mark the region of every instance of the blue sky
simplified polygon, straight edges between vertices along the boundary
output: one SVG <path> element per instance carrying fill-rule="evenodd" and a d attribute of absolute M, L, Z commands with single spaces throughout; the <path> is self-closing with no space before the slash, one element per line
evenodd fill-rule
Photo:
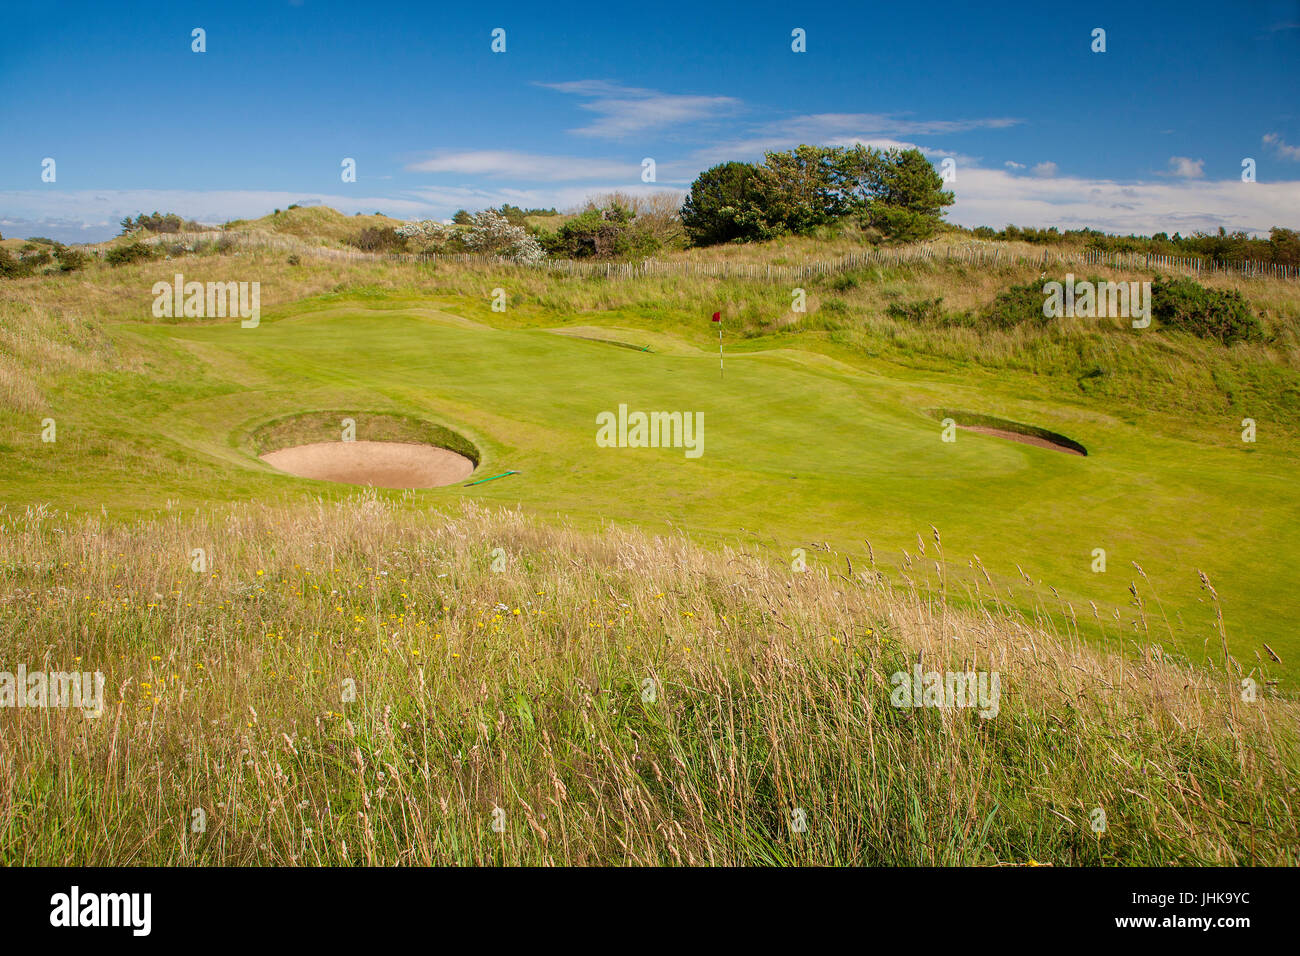
<path fill-rule="evenodd" d="M 806 142 L 920 146 L 935 163 L 956 160 L 954 221 L 968 225 L 1089 226 L 1118 232 L 1300 226 L 1300 0 L 1222 3 L 950 4 L 735 3 L 457 4 L 307 0 L 131 3 L 7 1 L 0 37 L 0 234 L 91 241 L 112 235 L 121 216 L 158 208 L 215 223 L 304 201 L 404 217 L 447 217 L 456 209 L 500 204 L 571 207 L 595 191 L 684 190 L 704 167 Z M 356 159 L 357 182 L 340 181 L 343 158 Z M 190 50 L 194 27 L 206 30 L 207 52 Z M 506 30 L 506 53 L 491 52 L 491 31 Z M 1241 182 L 1241 162 L 1255 159 L 1257 182 Z M 1106 29 L 1106 53 L 1090 50 L 1095 27 Z M 805 30 L 807 53 L 790 50 L 794 28 Z M 656 160 L 656 183 L 640 179 L 645 157 Z M 42 182 L 42 160 L 55 159 L 55 182 Z"/>

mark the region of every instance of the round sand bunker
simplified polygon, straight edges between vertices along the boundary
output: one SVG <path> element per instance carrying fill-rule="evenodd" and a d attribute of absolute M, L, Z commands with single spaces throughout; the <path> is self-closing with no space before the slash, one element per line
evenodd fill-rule
<path fill-rule="evenodd" d="M 261 455 L 261 459 L 281 471 L 300 477 L 342 483 L 398 489 L 426 488 L 450 485 L 469 477 L 475 468 L 474 462 L 458 453 L 436 446 L 396 442 L 360 441 L 321 442 L 281 449 Z"/>

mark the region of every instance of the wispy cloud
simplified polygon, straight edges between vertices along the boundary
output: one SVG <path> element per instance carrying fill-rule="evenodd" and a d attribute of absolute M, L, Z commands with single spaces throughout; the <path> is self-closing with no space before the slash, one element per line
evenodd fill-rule
<path fill-rule="evenodd" d="M 510 151 L 467 150 L 441 153 L 405 166 L 408 171 L 431 173 L 451 173 L 527 182 L 552 182 L 586 180 L 636 181 L 641 175 L 640 156 L 624 161 Z"/>
<path fill-rule="evenodd" d="M 642 88 L 628 87 L 602 80 L 582 80 L 556 83 L 538 83 L 539 86 L 588 99 L 579 108 L 597 114 L 597 118 L 592 124 L 568 130 L 577 135 L 616 139 L 716 118 L 734 113 L 742 107 L 741 101 L 733 97 L 673 94 Z"/>
<path fill-rule="evenodd" d="M 1281 158 L 1293 161 L 1300 161 L 1300 147 L 1290 145 L 1283 141 L 1279 135 L 1275 133 L 1267 133 L 1262 138 L 1262 142 L 1266 145 L 1273 146 L 1276 152 Z"/>
<path fill-rule="evenodd" d="M 921 121 L 874 113 L 824 113 L 800 115 L 757 124 L 734 138 L 716 142 L 692 154 L 690 159 L 702 167 L 732 159 L 757 160 L 767 151 L 788 149 L 804 143 L 831 146 L 865 145 L 881 149 L 900 149 L 917 148 L 929 156 L 953 157 L 960 166 L 977 165 L 978 158 L 931 144 L 919 143 L 909 137 L 913 135 L 933 135 L 978 129 L 1003 128 L 1017 124 L 1019 120 L 1008 118 Z"/>
<path fill-rule="evenodd" d="M 1045 161 L 1034 165 L 1031 170 L 1032 175 L 1039 178 L 1051 178 L 1056 176 L 1058 172 L 1058 166 L 1055 162 Z"/>
<path fill-rule="evenodd" d="M 758 131 L 811 141 L 832 138 L 849 134 L 864 137 L 893 137 L 940 136 L 985 129 L 1003 129 L 1018 125 L 1022 120 L 1008 117 L 977 118 L 953 120 L 917 120 L 906 115 L 875 113 L 822 113 L 804 115 L 769 122 L 758 127 Z"/>

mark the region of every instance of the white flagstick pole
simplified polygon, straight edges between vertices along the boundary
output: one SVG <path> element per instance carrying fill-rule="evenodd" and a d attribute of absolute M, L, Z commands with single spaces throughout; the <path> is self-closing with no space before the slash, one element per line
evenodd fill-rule
<path fill-rule="evenodd" d="M 719 321 L 719 345 L 720 367 L 720 378 L 724 377 L 723 360 L 722 326 L 721 321 Z"/>

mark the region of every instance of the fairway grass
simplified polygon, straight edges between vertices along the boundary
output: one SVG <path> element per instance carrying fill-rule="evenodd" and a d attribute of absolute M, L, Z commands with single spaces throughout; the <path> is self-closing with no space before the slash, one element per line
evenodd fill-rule
<path fill-rule="evenodd" d="M 759 545 L 776 564 L 790 566 L 794 549 L 822 545 L 861 563 L 869 551 L 892 582 L 963 595 L 974 581 L 976 557 L 1009 602 L 1024 609 L 1042 600 L 1061 626 L 1123 651 L 1154 642 L 1193 661 L 1222 665 L 1216 617 L 1197 573 L 1204 571 L 1221 598 L 1229 647 L 1246 674 L 1292 686 L 1300 641 L 1285 614 L 1300 561 L 1292 480 L 1296 454 L 1276 441 L 1211 443 L 1133 421 L 1101 403 L 1062 403 L 1026 396 L 988 376 L 945 375 L 861 361 L 849 348 L 813 349 L 749 339 L 727 356 L 725 375 L 707 341 L 617 319 L 604 334 L 586 312 L 567 330 L 494 315 L 472 299 L 445 295 L 422 299 L 372 292 L 304 299 L 266 312 L 256 330 L 228 322 L 124 322 L 109 333 L 122 352 L 148 364 L 148 371 L 64 376 L 46 411 L 11 423 L 1 492 L 11 508 L 37 504 L 126 516 L 153 513 L 166 502 L 181 507 L 252 499 L 273 504 L 347 495 L 347 489 L 279 474 L 257 459 L 257 438 L 278 423 L 310 412 L 322 428 L 331 410 L 361 409 L 462 435 L 481 456 L 476 474 L 520 472 L 506 481 L 402 495 L 412 507 L 453 507 L 463 499 L 514 506 L 593 529 L 611 520 L 657 532 L 682 529 L 701 542 Z M 703 413 L 705 453 L 697 460 L 671 448 L 597 448 L 596 416 L 619 407 Z M 961 408 L 1066 435 L 1088 448 L 1086 459 L 963 430 L 945 443 L 934 408 Z M 933 527 L 942 533 L 949 553 L 969 558 L 940 577 L 920 545 Z M 41 443 L 39 423 L 46 414 L 58 421 L 58 442 Z M 1218 427 L 1229 437 L 1240 424 L 1227 418 Z M 1105 572 L 1097 572 L 1097 548 L 1105 551 Z M 1283 660 L 1269 661 L 1266 642 Z"/>

